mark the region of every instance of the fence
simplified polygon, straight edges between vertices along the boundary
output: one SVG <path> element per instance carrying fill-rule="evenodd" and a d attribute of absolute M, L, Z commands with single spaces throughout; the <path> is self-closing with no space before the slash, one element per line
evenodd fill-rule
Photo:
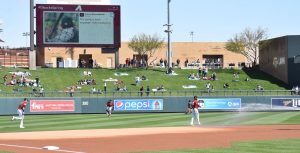
<path fill-rule="evenodd" d="M 16 50 L 4 49 L 0 49 L 0 66 L 9 67 L 15 66 L 20 67 L 28 67 L 29 63 L 29 51 L 27 50 Z"/>
<path fill-rule="evenodd" d="M 188 91 L 184 90 L 162 91 L 152 92 L 154 91 L 148 92 L 150 93 L 144 92 L 142 93 L 138 91 L 126 91 L 104 92 L 77 92 L 55 91 L 46 91 L 42 93 L 37 92 L 39 91 L 33 92 L 17 90 L 16 90 L 12 92 L 0 92 L 0 97 L 105 97 L 145 97 L 149 96 L 154 97 L 170 97 L 175 96 L 190 97 L 195 95 L 200 96 L 210 96 L 214 97 L 219 96 L 255 96 L 286 96 L 297 95 L 299 94 L 292 90 L 265 90 L 261 91 L 251 90 L 217 90 L 213 91 L 201 90 L 190 90 Z"/>
<path fill-rule="evenodd" d="M 117 101 L 117 103 L 122 103 L 121 105 L 115 104 L 116 108 L 114 113 L 135 113 L 164 112 L 169 113 L 173 112 L 182 113 L 186 111 L 188 99 L 192 101 L 193 97 L 170 96 L 154 97 L 150 96 L 148 97 L 98 97 L 30 97 L 28 105 L 25 109 L 26 114 L 59 114 L 76 113 L 80 114 L 91 113 L 105 113 L 106 109 L 105 105 L 107 101 L 112 99 Z M 199 111 L 275 111 L 300 111 L 300 96 L 241 96 L 237 97 L 231 96 L 203 96 L 199 98 L 204 100 L 204 107 Z M 0 115 L 8 115 L 15 114 L 18 106 L 23 99 L 24 98 L 16 97 L 10 98 L 0 98 Z M 153 100 L 159 103 L 159 107 L 153 106 Z M 148 105 L 140 105 L 142 102 Z M 127 109 L 126 107 L 130 107 L 132 109 Z"/>

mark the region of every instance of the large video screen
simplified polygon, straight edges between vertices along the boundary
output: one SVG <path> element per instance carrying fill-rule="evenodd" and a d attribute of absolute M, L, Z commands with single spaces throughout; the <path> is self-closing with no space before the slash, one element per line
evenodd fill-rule
<path fill-rule="evenodd" d="M 53 46 L 80 47 L 107 47 L 120 48 L 120 7 L 113 5 L 37 5 L 37 45 L 42 46 L 49 47 Z"/>

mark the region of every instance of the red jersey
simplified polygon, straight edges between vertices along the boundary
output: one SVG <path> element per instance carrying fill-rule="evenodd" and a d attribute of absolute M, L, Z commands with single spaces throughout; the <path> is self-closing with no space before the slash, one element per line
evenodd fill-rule
<path fill-rule="evenodd" d="M 24 101 L 24 102 L 21 103 L 18 107 L 18 109 L 23 110 L 24 110 L 27 104 L 28 103 Z"/>
<path fill-rule="evenodd" d="M 193 100 L 192 103 L 192 108 L 194 108 L 198 109 L 199 107 L 199 101 L 197 100 Z"/>
<path fill-rule="evenodd" d="M 107 102 L 106 106 L 109 107 L 115 106 L 114 105 L 112 101 L 108 101 L 110 102 Z"/>

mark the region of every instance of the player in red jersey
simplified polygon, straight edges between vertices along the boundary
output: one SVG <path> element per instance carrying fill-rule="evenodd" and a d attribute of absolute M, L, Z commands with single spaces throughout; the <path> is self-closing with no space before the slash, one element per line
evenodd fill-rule
<path fill-rule="evenodd" d="M 18 105 L 18 110 L 17 111 L 19 115 L 20 116 L 13 116 L 11 120 L 21 120 L 20 123 L 20 128 L 25 128 L 23 125 L 24 118 L 24 114 L 25 108 L 27 104 L 27 100 L 28 102 L 27 98 L 24 98 L 24 101 L 20 103 L 19 107 Z"/>
<path fill-rule="evenodd" d="M 114 106 L 114 102 L 111 100 L 109 100 L 106 104 L 106 114 L 109 118 L 110 117 Z"/>
<path fill-rule="evenodd" d="M 200 125 L 199 114 L 198 108 L 200 107 L 199 100 L 198 101 L 197 96 L 194 96 L 194 100 L 192 102 L 192 116 L 190 124 L 193 126 L 194 125 L 194 121 L 197 120 L 198 125 Z"/>

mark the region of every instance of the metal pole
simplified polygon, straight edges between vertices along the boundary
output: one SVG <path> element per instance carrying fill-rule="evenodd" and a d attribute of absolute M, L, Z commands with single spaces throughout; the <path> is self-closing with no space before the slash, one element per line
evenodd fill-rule
<path fill-rule="evenodd" d="M 30 0 L 30 51 L 33 51 L 34 49 L 34 0 Z"/>
<path fill-rule="evenodd" d="M 190 33 L 192 41 L 193 43 L 193 39 L 194 33 L 192 30 Z"/>
<path fill-rule="evenodd" d="M 168 29 L 167 28 L 168 38 L 168 66 L 171 67 L 172 67 L 172 58 L 171 43 L 171 32 L 170 25 L 171 27 L 170 22 L 170 4 L 171 0 L 167 0 L 168 6 L 167 4 L 168 16 L 168 21 L 167 25 Z"/>
<path fill-rule="evenodd" d="M 34 5 L 34 0 L 30 0 L 30 43 L 29 60 L 29 69 L 32 70 L 36 70 L 36 53 L 34 45 L 34 8 L 35 10 Z"/>
<path fill-rule="evenodd" d="M 115 69 L 118 69 L 119 67 L 119 48 L 116 48 L 115 53 Z"/>

